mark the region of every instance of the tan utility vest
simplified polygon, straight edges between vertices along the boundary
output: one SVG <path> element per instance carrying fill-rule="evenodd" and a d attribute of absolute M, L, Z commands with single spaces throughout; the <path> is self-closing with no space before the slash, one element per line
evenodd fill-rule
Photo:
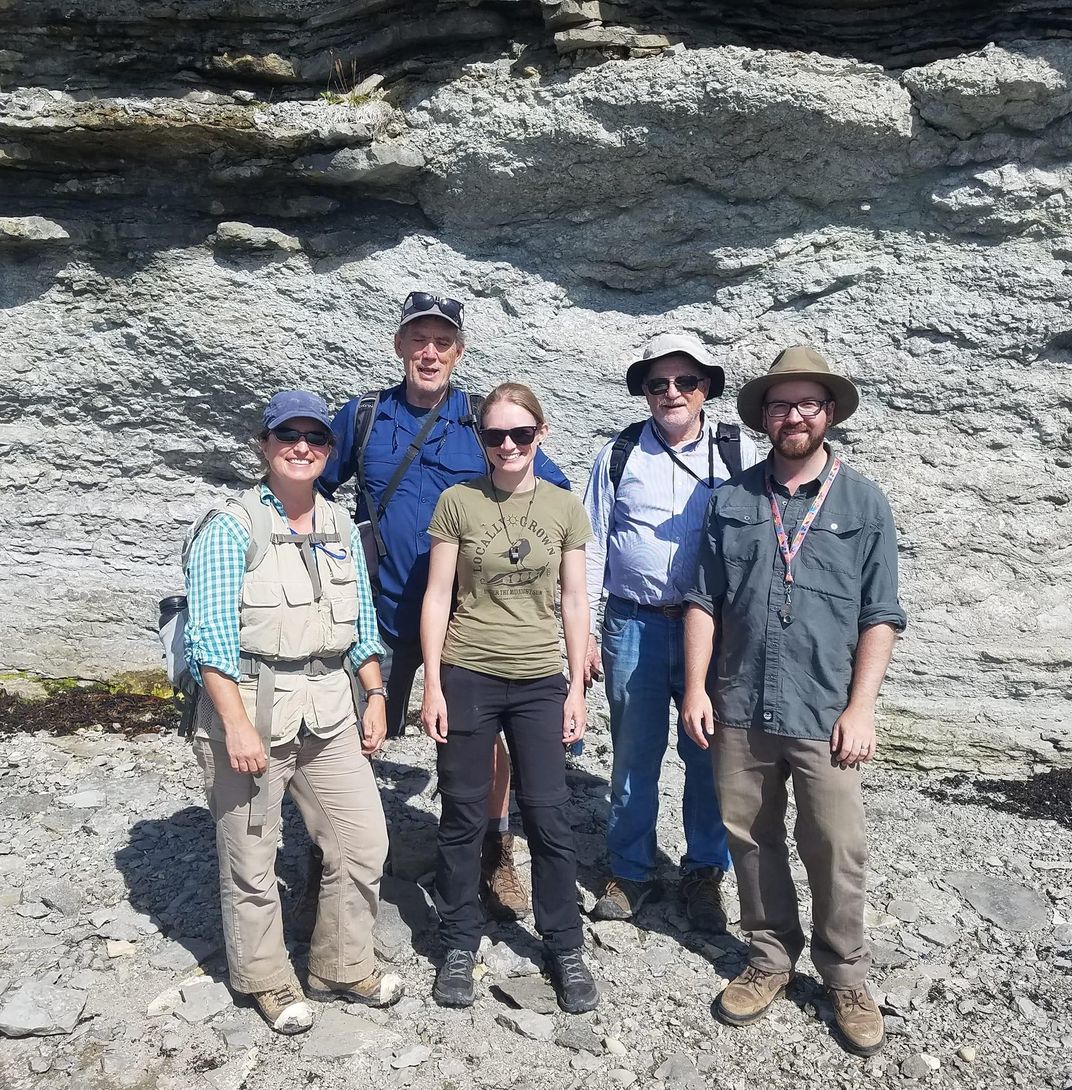
<path fill-rule="evenodd" d="M 243 576 L 239 613 L 242 674 L 238 687 L 251 723 L 257 724 L 258 668 L 268 663 L 275 675 L 269 744 L 276 747 L 295 738 L 303 722 L 311 733 L 325 738 L 357 724 L 351 678 L 343 669 L 346 653 L 355 641 L 355 625 L 358 615 L 357 577 L 349 541 L 330 542 L 323 548 L 302 547 L 272 505 L 273 528 L 272 541 L 261 561 Z M 223 741 L 223 727 L 210 699 L 201 699 L 198 708 L 197 735 Z M 335 504 L 317 494 L 314 507 L 316 534 L 336 534 Z M 249 515 L 235 505 L 228 510 L 250 531 Z M 345 556 L 340 561 L 324 550 Z"/>

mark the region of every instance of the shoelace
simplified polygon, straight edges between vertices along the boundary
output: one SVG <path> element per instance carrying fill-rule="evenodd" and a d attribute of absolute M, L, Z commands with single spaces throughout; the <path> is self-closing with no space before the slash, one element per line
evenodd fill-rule
<path fill-rule="evenodd" d="M 524 889 L 517 871 L 511 859 L 504 850 L 498 864 L 496 877 L 497 883 L 507 888 L 507 892 L 518 897 L 524 897 Z"/>
<path fill-rule="evenodd" d="M 869 1006 L 866 1002 L 867 997 L 867 993 L 859 989 L 835 989 L 836 996 L 842 1000 L 841 1005 L 850 1009 L 854 1007 L 864 1010 L 869 1010 Z"/>
<path fill-rule="evenodd" d="M 269 990 L 268 995 L 281 1009 L 301 1001 L 303 996 L 299 994 L 292 984 L 286 983 L 274 989 Z"/>
<path fill-rule="evenodd" d="M 559 954 L 558 963 L 564 983 L 568 985 L 587 983 L 589 975 L 580 954 L 573 953 Z"/>
<path fill-rule="evenodd" d="M 475 963 L 475 957 L 472 952 L 460 950 L 452 950 L 448 955 L 444 965 L 444 971 L 448 977 L 459 977 L 467 980 L 471 974 L 472 968 Z"/>

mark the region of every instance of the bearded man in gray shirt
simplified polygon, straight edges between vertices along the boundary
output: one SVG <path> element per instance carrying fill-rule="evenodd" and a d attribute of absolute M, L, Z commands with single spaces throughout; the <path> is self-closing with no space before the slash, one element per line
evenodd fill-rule
<path fill-rule="evenodd" d="M 682 716 L 690 738 L 712 749 L 716 781 L 738 885 L 742 929 L 750 935 L 749 965 L 721 994 L 715 1012 L 729 1025 L 757 1022 L 787 989 L 804 943 L 786 845 L 787 780 L 792 779 L 797 812 L 795 838 L 812 894 L 811 959 L 828 988 L 837 1023 L 849 1051 L 870 1056 L 884 1045 L 883 1018 L 865 983 L 871 958 L 864 930 L 866 842 L 859 767 L 876 753 L 875 705 L 896 637 L 907 621 L 898 600 L 896 532 L 890 507 L 878 487 L 842 461 L 824 441 L 828 427 L 846 420 L 858 407 L 858 391 L 814 350 L 800 345 L 781 352 L 767 374 L 744 385 L 737 400 L 743 422 L 768 434 L 773 448 L 767 459 L 715 493 L 685 623 L 686 692 Z"/>

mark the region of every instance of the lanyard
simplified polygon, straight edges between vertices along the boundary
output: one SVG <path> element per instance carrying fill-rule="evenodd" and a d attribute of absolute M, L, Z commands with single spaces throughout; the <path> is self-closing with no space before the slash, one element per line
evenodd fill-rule
<path fill-rule="evenodd" d="M 789 623 L 792 618 L 791 588 L 793 584 L 792 563 L 799 551 L 811 527 L 819 513 L 841 468 L 841 460 L 835 456 L 829 475 L 809 507 L 790 544 L 770 481 L 769 476 L 765 476 L 765 487 L 770 504 L 778 545 L 784 564 L 785 603 L 779 611 L 779 615 L 784 623 Z"/>
<path fill-rule="evenodd" d="M 656 423 L 652 420 L 651 424 L 653 432 L 657 440 L 664 450 L 678 466 L 684 470 L 698 482 L 710 489 L 714 489 L 714 460 L 713 455 L 715 440 L 712 432 L 707 431 L 708 447 L 709 474 L 707 480 L 703 479 L 686 463 L 680 457 L 667 443 L 663 437 Z"/>

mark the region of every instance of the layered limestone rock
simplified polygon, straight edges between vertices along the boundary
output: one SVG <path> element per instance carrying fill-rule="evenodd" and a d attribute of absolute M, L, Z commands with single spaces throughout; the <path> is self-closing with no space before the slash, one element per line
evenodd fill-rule
<path fill-rule="evenodd" d="M 212 495 L 250 475 L 258 406 L 280 386 L 316 388 L 334 404 L 398 376 L 389 343 L 401 298 L 419 286 L 465 298 L 472 334 L 459 374 L 475 390 L 509 377 L 533 384 L 552 419 L 551 451 L 581 488 L 596 450 L 643 408 L 624 392 L 623 364 L 645 338 L 666 328 L 695 331 L 728 366 L 730 394 L 788 343 L 810 341 L 861 385 L 862 408 L 835 436 L 851 461 L 887 489 L 901 532 L 903 598 L 912 620 L 886 687 L 884 730 L 900 759 L 943 767 L 1019 767 L 1072 760 L 1068 715 L 1072 633 L 1070 529 L 1072 297 L 1072 44 L 1015 39 L 897 71 L 845 57 L 734 45 L 700 47 L 635 4 L 478 4 L 468 13 L 532 31 L 523 49 L 487 37 L 484 57 L 460 65 L 437 59 L 359 95 L 344 86 L 322 98 L 274 64 L 254 77 L 239 53 L 294 61 L 282 37 L 321 50 L 297 5 L 278 4 L 255 21 L 183 23 L 232 66 L 165 91 L 131 70 L 121 81 L 98 36 L 159 28 L 143 5 L 127 22 L 69 24 L 68 44 L 98 57 L 97 91 L 59 88 L 42 55 L 55 24 L 19 16 L 20 78 L 0 94 L 0 480 L 8 513 L 7 563 L 0 568 L 0 666 L 90 677 L 155 663 L 155 599 L 180 583 L 176 546 L 189 519 Z M 560 69 L 553 36 L 599 23 L 686 44 L 651 56 Z M 351 32 L 388 19 L 392 4 L 353 4 Z M 426 14 L 465 14 L 450 5 L 429 5 Z"/>

